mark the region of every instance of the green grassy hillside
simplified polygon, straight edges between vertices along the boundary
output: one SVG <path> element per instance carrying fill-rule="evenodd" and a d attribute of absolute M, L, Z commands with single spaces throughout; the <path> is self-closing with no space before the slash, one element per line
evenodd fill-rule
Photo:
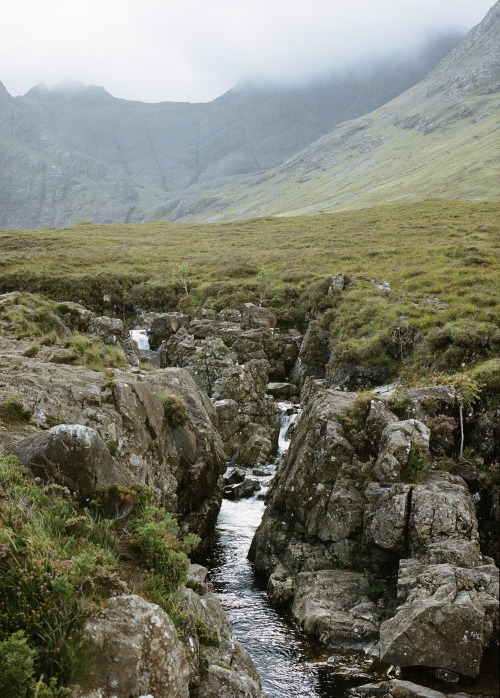
<path fill-rule="evenodd" d="M 257 302 L 264 285 L 266 303 L 275 309 L 282 323 L 302 325 L 306 313 L 322 316 L 322 326 L 338 359 L 383 368 L 388 376 L 405 375 L 410 380 L 440 371 L 457 371 L 496 356 L 500 350 L 500 202 L 477 203 L 432 200 L 308 216 L 257 219 L 211 225 L 160 223 L 100 226 L 85 224 L 64 230 L 0 232 L 1 260 L 0 292 L 19 290 L 41 293 L 58 301 L 81 301 L 102 313 L 132 316 L 136 308 L 157 309 L 239 306 L 248 301 Z M 342 272 L 349 280 L 344 293 L 327 297 L 328 284 L 323 278 Z M 182 281 L 187 283 L 189 294 L 184 291 Z"/>

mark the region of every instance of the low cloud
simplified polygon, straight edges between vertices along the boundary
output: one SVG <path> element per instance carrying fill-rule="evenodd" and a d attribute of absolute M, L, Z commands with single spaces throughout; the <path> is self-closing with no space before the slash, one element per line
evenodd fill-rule
<path fill-rule="evenodd" d="M 404 0 L 352 0 L 348 3 L 331 0 L 253 0 L 252 4 L 229 0 L 181 0 L 84 0 L 47 0 L 43 3 L 34 3 L 29 0 L 3 0 L 0 34 L 0 64 L 3 68 L 0 78 L 12 94 L 21 94 L 37 83 L 55 84 L 68 79 L 103 86 L 116 97 L 146 101 L 205 101 L 213 99 L 244 79 L 290 84 L 326 74 L 362 60 L 367 61 L 416 46 L 428 33 L 450 28 L 466 30 L 481 20 L 491 5 L 491 0 Z"/>

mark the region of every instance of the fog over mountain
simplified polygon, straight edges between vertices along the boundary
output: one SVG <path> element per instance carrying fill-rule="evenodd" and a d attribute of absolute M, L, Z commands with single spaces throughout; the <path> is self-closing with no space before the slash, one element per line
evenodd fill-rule
<path fill-rule="evenodd" d="M 205 102 L 213 100 L 242 81 L 263 81 L 275 85 L 299 86 L 310 80 L 349 68 L 360 61 L 386 60 L 397 51 L 419 50 L 424 36 L 456 28 L 464 33 L 480 21 L 489 8 L 492 0 L 376 0 L 352 0 L 348 3 L 331 0 L 295 0 L 291 3 L 283 0 L 243 2 L 231 0 L 169 0 L 168 4 L 160 0 L 73 0 L 46 0 L 42 3 L 3 0 L 0 28 L 0 52 L 1 78 L 10 94 L 21 95 L 40 82 L 52 85 L 68 80 L 105 86 L 110 93 L 120 98 L 150 102 L 171 101 Z"/>
<path fill-rule="evenodd" d="M 456 34 L 445 34 L 428 41 L 419 52 L 410 51 L 408 55 L 396 54 L 389 59 L 332 75 L 301 86 L 277 87 L 270 85 L 242 84 L 208 104 L 170 103 L 150 104 L 117 99 L 100 87 L 69 83 L 50 89 L 42 85 L 34 87 L 25 96 L 13 98 L 4 87 L 0 95 L 0 155 L 3 166 L 0 175 L 0 226 L 14 228 L 63 226 L 85 220 L 101 222 L 142 220 L 163 207 L 166 200 L 177 200 L 179 192 L 192 186 L 265 170 L 279 165 L 343 121 L 361 116 L 384 104 L 422 79 L 462 38 Z"/>

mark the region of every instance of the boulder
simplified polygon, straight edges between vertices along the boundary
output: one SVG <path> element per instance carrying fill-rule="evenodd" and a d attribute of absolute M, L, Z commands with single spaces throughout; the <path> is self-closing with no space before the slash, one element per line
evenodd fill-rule
<path fill-rule="evenodd" d="M 158 350 L 162 343 L 168 341 L 172 335 L 176 334 L 181 328 L 188 329 L 189 325 L 188 319 L 184 314 L 177 312 L 172 312 L 159 315 L 156 315 L 152 318 L 148 335 L 151 350 Z"/>
<path fill-rule="evenodd" d="M 480 670 L 483 653 L 491 639 L 494 628 L 498 629 L 498 569 L 491 565 L 469 568 L 448 564 L 426 564 L 412 559 L 400 561 L 398 584 L 398 600 L 400 604 L 394 616 L 383 623 L 380 632 L 380 656 L 382 661 L 399 666 L 416 666 L 435 667 L 467 676 L 477 676 Z"/>
<path fill-rule="evenodd" d="M 261 685 L 260 679 L 250 656 L 235 637 L 227 616 L 223 611 L 215 594 L 209 593 L 200 596 L 191 589 L 185 589 L 185 610 L 188 614 L 194 627 L 205 630 L 206 635 L 200 643 L 199 633 L 191 635 L 187 638 L 191 656 L 191 662 L 194 669 L 190 685 L 190 698 L 265 698 Z"/>
<path fill-rule="evenodd" d="M 423 452 L 429 452 L 430 430 L 426 425 L 414 419 L 391 423 L 385 428 L 381 436 L 379 453 L 373 469 L 373 476 L 381 482 L 386 483 L 401 481 L 402 470 L 408 461 L 410 450 L 413 447 Z"/>
<path fill-rule="evenodd" d="M 366 595 L 368 583 L 361 573 L 345 570 L 323 570 L 315 572 L 303 572 L 295 577 L 295 591 L 292 612 L 293 616 L 305 633 L 316 638 L 324 645 L 359 649 L 378 639 L 380 621 L 377 612 L 376 606 Z"/>
<path fill-rule="evenodd" d="M 419 685 L 413 682 L 399 679 L 393 679 L 389 681 L 384 681 L 377 683 L 366 684 L 350 689 L 349 695 L 355 698 L 370 698 L 374 697 L 381 698 L 387 697 L 398 698 L 451 698 L 452 695 L 460 696 L 460 698 L 468 698 L 468 695 L 463 693 L 457 694 L 446 694 L 428 687 Z"/>
<path fill-rule="evenodd" d="M 124 486 L 131 483 L 134 479 L 131 473 L 112 456 L 108 448 L 95 429 L 77 424 L 62 424 L 33 435 L 5 447 L 5 453 L 17 456 L 21 465 L 28 467 L 34 475 L 40 477 L 45 481 L 54 482 L 66 487 L 80 498 L 89 499 L 94 495 L 97 489 L 116 484 Z"/>
<path fill-rule="evenodd" d="M 234 500 L 251 497 L 253 494 L 261 489 L 259 481 L 253 478 L 245 478 L 242 482 L 226 485 L 224 488 L 224 496 L 228 499 Z"/>
<path fill-rule="evenodd" d="M 257 306 L 251 303 L 246 303 L 244 306 L 241 317 L 241 326 L 243 330 L 250 329 L 257 327 L 269 327 L 273 328 L 276 327 L 276 316 L 271 311 L 266 308 Z"/>
<path fill-rule="evenodd" d="M 290 400 L 298 395 L 298 390 L 296 386 L 292 383 L 284 382 L 270 382 L 267 387 L 267 391 L 274 399 L 279 400 Z"/>
<path fill-rule="evenodd" d="M 103 608 L 86 623 L 86 640 L 91 651 L 98 659 L 95 664 L 90 685 L 86 691 L 77 693 L 78 698 L 92 698 L 111 694 L 117 698 L 126 698 L 150 695 L 156 698 L 188 698 L 190 694 L 189 688 L 190 668 L 185 648 L 178 638 L 172 619 L 158 606 L 148 602 L 135 594 L 107 599 Z"/>
<path fill-rule="evenodd" d="M 89 323 L 87 332 L 98 337 L 100 339 L 106 344 L 117 345 L 122 341 L 126 339 L 128 334 L 124 329 L 124 325 L 122 320 L 105 316 L 100 316 L 98 317 L 93 317 Z"/>

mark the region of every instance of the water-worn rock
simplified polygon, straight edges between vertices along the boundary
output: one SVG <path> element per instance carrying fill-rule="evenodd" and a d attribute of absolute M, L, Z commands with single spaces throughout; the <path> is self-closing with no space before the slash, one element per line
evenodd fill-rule
<path fill-rule="evenodd" d="M 341 647 L 360 647 L 378 638 L 379 622 L 376 606 L 366 595 L 368 583 L 361 573 L 345 570 L 324 570 L 316 572 L 302 572 L 295 579 L 295 591 L 292 612 L 295 619 L 307 634 L 318 638 L 322 644 Z"/>
<path fill-rule="evenodd" d="M 150 695 L 156 698 L 188 698 L 190 670 L 187 654 L 184 646 L 177 637 L 176 629 L 171 619 L 159 606 L 148 602 L 136 595 L 112 597 L 106 601 L 103 608 L 86 623 L 86 641 L 97 658 L 88 690 L 78 693 L 78 698 L 94 698 L 111 694 L 117 698 L 126 698 Z"/>
<path fill-rule="evenodd" d="M 130 471 L 116 461 L 98 433 L 93 428 L 75 424 L 62 424 L 28 437 L 5 447 L 5 453 L 17 456 L 21 465 L 28 467 L 34 474 L 46 481 L 51 481 L 67 487 L 81 498 L 91 498 L 97 489 L 116 484 L 124 486 L 131 483 L 134 479 Z"/>
<path fill-rule="evenodd" d="M 468 676 L 478 676 L 483 653 L 489 642 L 494 630 L 498 631 L 498 569 L 491 565 L 472 568 L 466 568 L 448 564 L 431 565 L 411 560 L 401 560 L 398 582 L 398 600 L 401 604 L 394 616 L 382 624 L 380 632 L 380 656 L 383 661 L 400 666 L 423 666 L 440 668 Z"/>
<path fill-rule="evenodd" d="M 194 635 L 189 637 L 187 644 L 190 650 L 193 673 L 191 677 L 190 698 L 265 698 L 257 671 L 248 653 L 236 639 L 228 619 L 215 595 L 210 593 L 200 596 L 191 589 L 185 589 L 185 609 L 196 627 L 205 629 L 206 635 L 202 642 Z"/>
<path fill-rule="evenodd" d="M 467 694 L 462 693 L 458 694 L 446 694 L 436 690 L 409 681 L 397 679 L 376 683 L 366 684 L 350 689 L 349 694 L 354 698 L 370 698 L 374 697 L 381 698 L 389 697 L 396 698 L 451 698 L 451 695 L 456 695 L 462 698 L 468 698 Z"/>

